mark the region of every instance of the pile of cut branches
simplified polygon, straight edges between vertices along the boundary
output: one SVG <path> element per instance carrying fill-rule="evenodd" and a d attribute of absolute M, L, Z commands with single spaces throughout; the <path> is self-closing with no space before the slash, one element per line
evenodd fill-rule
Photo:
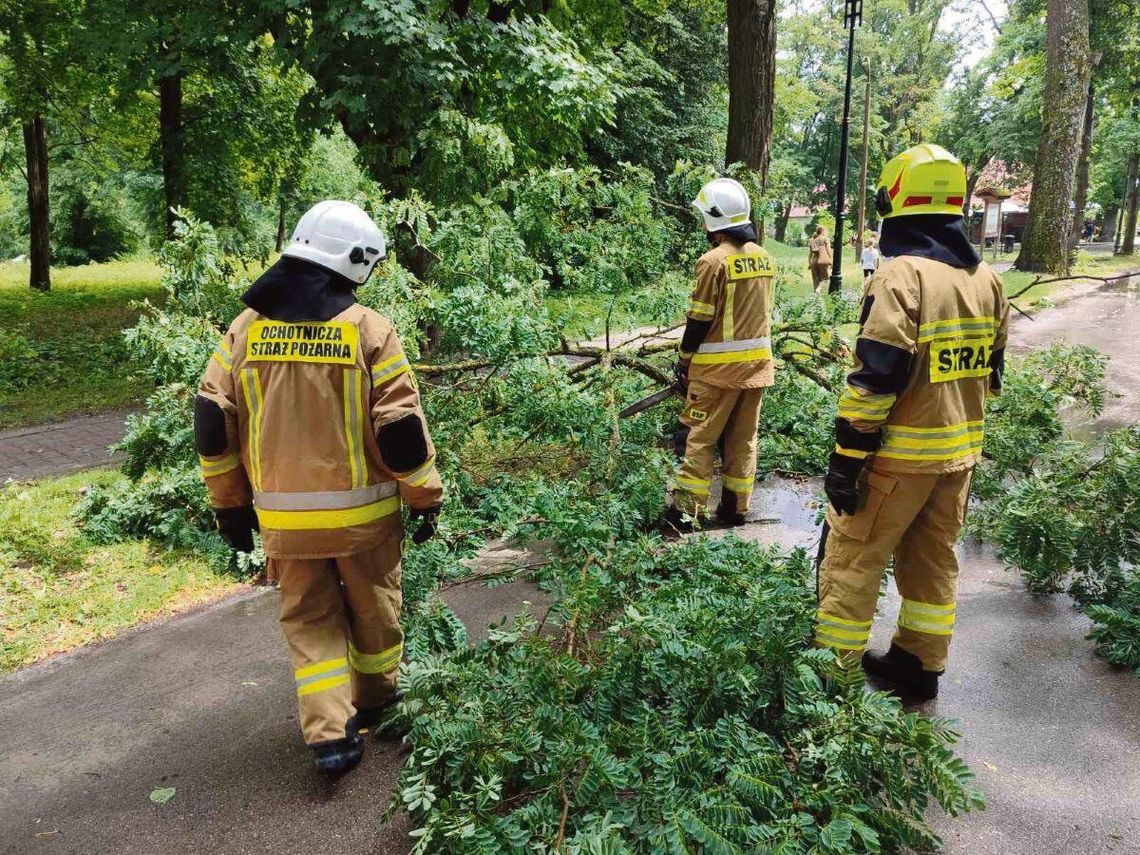
<path fill-rule="evenodd" d="M 953 813 L 980 804 L 968 770 L 950 751 L 956 735 L 945 721 L 909 715 L 885 696 L 864 694 L 857 674 L 840 669 L 831 653 L 807 649 L 812 593 L 804 555 L 779 556 L 734 540 L 666 546 L 653 531 L 675 463 L 669 441 L 678 407 L 665 405 L 623 422 L 618 410 L 671 377 L 672 344 L 647 340 L 609 349 L 564 340 L 546 313 L 543 271 L 520 223 L 501 206 L 478 203 L 445 215 L 415 213 L 413 199 L 376 209 L 388 230 L 414 242 L 402 255 L 421 262 L 417 273 L 390 259 L 358 296 L 394 318 L 415 363 L 448 494 L 439 537 L 404 556 L 404 620 L 410 662 L 402 677 L 412 750 L 396 801 L 412 811 L 422 851 L 499 851 L 552 846 L 574 851 L 643 851 L 701 846 L 710 851 L 874 852 L 935 843 L 923 813 L 931 800 Z M 224 325 L 238 312 L 244 267 L 225 261 L 208 226 L 188 220 L 166 252 L 168 299 L 163 308 L 148 308 L 128 341 L 159 387 L 125 440 L 130 483 L 90 493 L 79 510 L 89 534 L 108 539 L 145 536 L 231 559 L 213 531 L 188 429 L 193 387 Z M 824 459 L 846 350 L 838 329 L 853 319 L 850 301 L 779 299 L 773 348 L 785 369 L 766 403 L 765 453 L 774 468 L 816 471 Z M 498 628 L 489 641 L 471 649 L 464 626 L 438 596 L 440 587 L 468 578 L 468 559 L 492 537 L 547 542 L 549 563 L 495 572 L 494 583 L 529 573 L 549 591 L 553 604 L 544 619 Z M 674 269 L 661 282 L 635 283 L 643 289 L 680 288 L 660 326 L 675 326 L 686 296 Z M 590 275 L 595 282 L 609 269 L 636 270 L 611 257 Z M 256 553 L 237 569 L 255 573 L 262 557 Z"/>

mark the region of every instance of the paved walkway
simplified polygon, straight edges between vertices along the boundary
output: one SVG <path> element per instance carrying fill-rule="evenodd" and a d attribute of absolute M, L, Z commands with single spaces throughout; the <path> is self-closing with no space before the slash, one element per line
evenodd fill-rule
<path fill-rule="evenodd" d="M 9 480 L 29 480 L 51 475 L 58 475 L 113 463 L 119 458 L 108 450 L 109 446 L 119 441 L 125 433 L 125 418 L 135 410 L 127 409 L 74 417 L 65 421 L 37 426 L 0 431 L 0 483 Z"/>
<path fill-rule="evenodd" d="M 291 673 L 275 621 L 278 595 L 264 588 L 0 680 L 0 854 L 113 853 L 117 855 L 279 853 L 338 855 L 405 853 L 412 847 L 405 814 L 381 823 L 404 757 L 399 745 L 372 742 L 361 768 L 334 785 L 316 777 L 297 730 Z M 1140 850 L 1140 679 L 1097 658 L 1085 636 L 1088 624 L 1062 595 L 1034 600 L 989 551 L 968 546 L 961 551 L 963 567 L 958 632 L 941 696 L 926 712 L 958 719 L 965 735 L 959 750 L 977 774 L 990 807 L 954 820 L 932 809 L 930 817 L 953 855 L 1116 855 Z M 818 536 L 813 503 L 821 484 L 815 479 L 803 482 L 771 481 L 756 491 L 757 510 L 777 524 L 752 524 L 740 533 L 759 542 L 811 546 Z M 525 582 L 490 588 L 472 585 L 451 589 L 446 596 L 477 638 L 491 622 L 511 616 L 527 603 L 540 615 L 548 602 L 542 592 Z M 872 644 L 885 648 L 899 601 L 892 587 L 881 603 Z M 177 789 L 169 804 L 151 804 L 148 793 L 163 786 Z"/>

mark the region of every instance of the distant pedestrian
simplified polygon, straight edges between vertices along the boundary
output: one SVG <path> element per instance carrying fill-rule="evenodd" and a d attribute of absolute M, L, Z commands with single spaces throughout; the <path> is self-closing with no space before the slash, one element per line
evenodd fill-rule
<path fill-rule="evenodd" d="M 828 281 L 833 260 L 831 247 L 824 226 L 817 226 L 812 238 L 809 243 L 809 257 L 808 262 L 813 281 L 813 289 L 815 293 L 819 293 L 823 284 Z"/>
<path fill-rule="evenodd" d="M 861 255 L 861 264 L 863 271 L 865 286 L 876 271 L 880 261 L 880 253 L 876 246 L 873 238 L 867 238 L 864 242 L 864 246 Z"/>

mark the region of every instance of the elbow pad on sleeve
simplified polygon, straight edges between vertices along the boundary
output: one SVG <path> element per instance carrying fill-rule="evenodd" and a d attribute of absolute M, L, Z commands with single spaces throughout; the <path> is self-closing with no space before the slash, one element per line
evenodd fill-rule
<path fill-rule="evenodd" d="M 990 388 L 995 392 L 999 392 L 1002 388 L 1002 379 L 1004 371 L 1004 348 L 1000 348 L 992 351 L 989 361 L 989 366 L 991 370 L 990 381 Z"/>
<path fill-rule="evenodd" d="M 851 373 L 848 378 L 849 383 L 876 394 L 899 394 L 906 388 L 915 356 L 908 351 L 898 347 L 867 338 L 858 338 L 856 345 L 856 355 L 861 363 L 859 370 Z"/>
<path fill-rule="evenodd" d="M 216 456 L 224 453 L 228 445 L 225 414 L 221 407 L 213 400 L 199 395 L 194 398 L 194 430 L 196 447 L 199 454 L 206 457 Z"/>
<path fill-rule="evenodd" d="M 712 320 L 697 320 L 690 318 L 687 321 L 680 348 L 681 352 L 687 354 L 695 352 L 704 341 L 712 325 Z"/>
<path fill-rule="evenodd" d="M 416 413 L 410 413 L 378 428 L 377 437 L 381 457 L 385 465 L 394 473 L 407 472 L 423 465 L 428 460 L 428 444 L 423 422 Z"/>

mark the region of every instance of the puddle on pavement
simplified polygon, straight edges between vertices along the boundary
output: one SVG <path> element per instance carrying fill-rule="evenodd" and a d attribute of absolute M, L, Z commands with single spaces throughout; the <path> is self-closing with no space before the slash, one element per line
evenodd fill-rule
<path fill-rule="evenodd" d="M 1112 393 L 1101 416 L 1090 424 L 1080 412 L 1066 414 L 1066 423 L 1077 439 L 1087 439 L 1102 431 L 1135 424 L 1140 416 L 1140 274 L 1120 283 L 1098 287 L 1073 297 L 1058 306 L 1038 311 L 1031 321 L 1018 315 L 1013 322 L 1009 348 L 1013 354 L 1047 346 L 1056 341 L 1087 345 L 1108 356 L 1107 383 Z"/>

